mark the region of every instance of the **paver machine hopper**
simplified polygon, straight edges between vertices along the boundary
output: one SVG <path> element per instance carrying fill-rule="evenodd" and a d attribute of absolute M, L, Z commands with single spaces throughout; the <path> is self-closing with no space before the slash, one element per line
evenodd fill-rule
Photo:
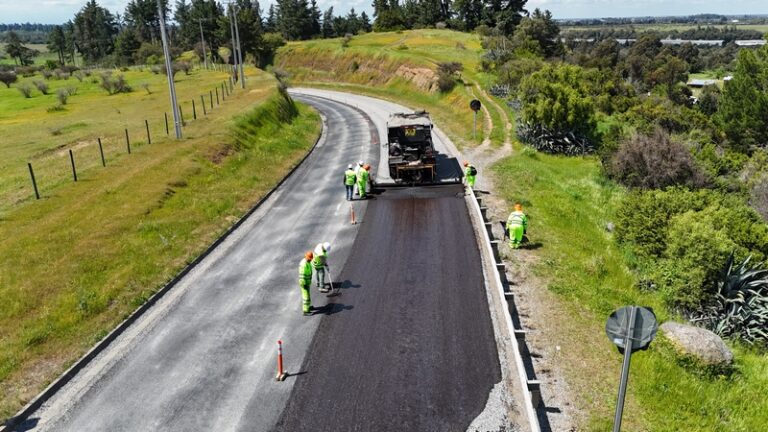
<path fill-rule="evenodd" d="M 412 113 L 395 113 L 390 116 L 387 123 L 388 137 L 388 152 L 390 177 L 397 183 L 414 184 L 431 183 L 435 181 L 436 167 L 436 154 L 432 140 L 432 131 L 433 125 L 428 113 L 424 111 L 419 111 Z"/>

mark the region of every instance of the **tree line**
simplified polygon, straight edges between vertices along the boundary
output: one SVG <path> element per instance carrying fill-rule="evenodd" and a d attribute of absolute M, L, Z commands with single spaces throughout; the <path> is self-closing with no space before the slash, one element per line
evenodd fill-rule
<path fill-rule="evenodd" d="M 131 0 L 122 13 L 113 13 L 94 0 L 90 0 L 67 23 L 53 26 L 21 25 L 8 30 L 5 37 L 15 43 L 30 43 L 21 31 L 46 31 L 49 50 L 57 54 L 60 64 L 72 63 L 79 55 L 87 65 L 96 63 L 126 65 L 159 61 L 162 56 L 159 40 L 159 20 L 161 12 L 168 25 L 170 42 L 174 55 L 193 49 L 202 60 L 204 56 L 216 61 L 229 62 L 232 50 L 229 16 L 233 11 L 216 0 L 178 0 L 172 5 L 164 0 L 160 12 L 155 0 Z M 321 12 L 315 0 L 278 0 L 263 12 L 257 0 L 235 0 L 232 8 L 237 18 L 243 52 L 250 62 L 261 65 L 268 64 L 275 50 L 287 40 L 303 40 L 315 38 L 332 38 L 372 31 L 385 31 L 433 27 L 472 31 L 481 27 L 493 29 L 510 36 L 525 14 L 525 0 L 373 0 L 374 16 L 352 9 L 344 14 L 336 14 L 332 6 Z M 20 65 L 31 64 L 35 51 L 17 47 L 12 55 Z"/>

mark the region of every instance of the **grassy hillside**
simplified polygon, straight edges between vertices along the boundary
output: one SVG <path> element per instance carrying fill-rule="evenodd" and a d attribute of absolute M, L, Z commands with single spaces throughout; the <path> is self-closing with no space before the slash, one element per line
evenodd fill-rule
<path fill-rule="evenodd" d="M 530 259 L 519 262 L 531 264 L 525 269 L 547 292 L 548 307 L 559 312 L 545 330 L 551 343 L 562 348 L 554 361 L 564 369 L 573 397 L 571 404 L 583 414 L 579 430 L 608 431 L 612 424 L 621 358 L 604 334 L 605 319 L 615 309 L 632 303 L 653 307 L 661 321 L 676 318 L 674 312 L 666 310 L 658 294 L 637 290 L 635 277 L 627 266 L 624 253 L 606 229 L 626 191 L 604 177 L 599 160 L 595 157 L 567 158 L 544 155 L 515 144 L 513 155 L 497 163 L 491 173 L 499 186 L 495 193 L 504 198 L 508 209 L 515 200 L 522 201 L 531 217 L 531 233 L 541 248 L 522 251 Z M 480 54 L 479 41 L 475 36 L 446 31 L 431 30 L 356 36 L 345 49 L 339 40 L 288 44 L 278 55 L 279 66 L 290 73 L 295 84 L 335 88 L 391 99 L 413 108 L 422 107 L 436 114 L 436 121 L 464 146 L 476 144 L 466 134 L 468 122 L 463 106 L 469 97 L 464 87 L 447 94 L 434 93 L 393 73 L 402 65 L 431 68 L 436 62 L 459 61 L 464 63 L 466 81 L 486 82 L 490 79 L 474 69 Z M 624 421 L 626 431 L 761 431 L 768 422 L 768 402 L 760 396 L 768 392 L 768 360 L 765 355 L 741 346 L 733 346 L 736 356 L 735 371 L 731 376 L 705 374 L 678 359 L 663 337 L 659 337 L 650 350 L 634 356 Z M 501 111 L 503 100 L 494 105 L 485 97 L 486 105 L 492 108 L 496 140 L 502 135 L 498 119 L 515 114 Z"/>
<path fill-rule="evenodd" d="M 96 140 L 101 136 L 107 162 L 121 157 L 127 152 L 124 129 L 128 129 L 133 145 L 147 141 L 144 121 L 148 120 L 153 140 L 159 140 L 165 136 L 164 112 L 171 118 L 166 77 L 161 74 L 154 74 L 147 70 L 109 71 L 113 77 L 123 75 L 133 92 L 110 95 L 101 86 L 101 76 L 105 71 L 96 70 L 80 81 L 76 78 L 44 80 L 40 75 L 20 79 L 9 88 L 0 84 L 0 136 L 4 137 L 0 144 L 3 157 L 0 162 L 0 215 L 34 197 L 27 168 L 27 161 L 33 164 L 42 194 L 48 194 L 59 185 L 72 181 L 67 150 L 73 149 L 79 171 L 102 165 Z M 229 78 L 226 73 L 195 69 L 189 76 L 180 71 L 176 76 L 177 97 L 186 120 L 193 120 L 192 103 L 193 98 L 201 118 L 203 113 L 200 96 L 204 95 L 208 110 L 210 106 L 209 92 Z M 236 97 L 222 105 L 229 109 L 239 110 L 251 103 L 249 97 L 240 97 Z M 64 89 L 74 89 L 74 94 L 68 97 L 62 110 L 51 111 L 58 103 L 57 92 Z M 30 98 L 25 98 L 17 88 L 28 84 L 34 89 Z M 33 86 L 36 81 L 45 83 L 50 87 L 46 96 Z M 220 109 L 216 104 L 214 95 L 214 112 Z"/>
<path fill-rule="evenodd" d="M 336 89 L 344 89 L 385 99 L 401 101 L 414 108 L 428 108 L 430 112 L 446 131 L 452 135 L 459 146 L 478 144 L 488 134 L 493 143 L 500 144 L 505 140 L 504 129 L 500 127 L 489 129 L 479 121 L 477 139 L 472 136 L 473 113 L 469 108 L 469 102 L 476 97 L 488 106 L 488 100 L 477 88 L 477 84 L 488 83 L 490 77 L 477 71 L 481 51 L 480 39 L 475 35 L 445 30 L 417 30 L 389 33 L 371 33 L 353 37 L 346 47 L 342 38 L 290 43 L 278 51 L 275 67 L 289 73 L 289 83 Z M 438 62 L 459 61 L 465 67 L 455 88 L 447 93 L 438 92 L 435 85 Z M 504 121 L 497 111 L 489 107 L 491 119 L 498 126 Z"/>
<path fill-rule="evenodd" d="M 150 145 L 136 144 L 132 155 L 117 156 L 118 142 L 113 149 L 106 168 L 96 167 L 83 170 L 77 183 L 65 182 L 52 189 L 47 185 L 44 199 L 25 203 L 7 211 L 0 223 L 0 298 L 4 299 L 0 314 L 0 418 L 11 415 L 188 263 L 266 193 L 302 157 L 319 134 L 319 116 L 312 110 L 294 106 L 270 75 L 251 70 L 248 89 L 236 91 L 232 98 L 204 118 L 188 124 L 183 141 L 176 141 L 158 133 Z M 122 126 L 121 116 L 114 116 L 110 98 L 86 92 L 72 109 L 85 125 L 77 130 L 85 136 L 95 136 L 102 126 Z M 159 113 L 164 95 L 143 96 L 137 92 L 126 96 L 119 108 L 131 124 L 144 116 Z M 18 159 L 23 153 L 38 154 L 47 147 L 22 139 L 13 148 Z M 199 82 L 180 82 L 181 94 L 190 96 L 204 89 Z M 30 136 L 45 136 L 50 132 L 45 126 L 26 126 Z M 37 106 L 27 111 L 45 117 Z M 17 127 L 6 116 L 4 126 Z M 74 132 L 70 141 L 77 142 Z M 252 119 L 259 119 L 255 128 Z"/>

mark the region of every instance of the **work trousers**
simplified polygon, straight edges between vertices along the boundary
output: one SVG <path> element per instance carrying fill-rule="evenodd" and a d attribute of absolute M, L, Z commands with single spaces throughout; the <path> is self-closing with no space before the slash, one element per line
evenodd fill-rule
<path fill-rule="evenodd" d="M 350 185 L 345 185 L 346 189 L 346 198 L 348 201 L 353 199 L 354 185 L 354 184 Z"/>
<path fill-rule="evenodd" d="M 359 181 L 357 184 L 358 188 L 358 193 L 362 200 L 366 198 L 366 182 Z"/>
<path fill-rule="evenodd" d="M 316 285 L 319 288 L 323 288 L 325 285 L 325 278 L 326 268 L 324 267 L 315 267 Z"/>
<path fill-rule="evenodd" d="M 312 308 L 311 299 L 310 289 L 311 283 L 311 279 L 302 279 L 299 281 L 302 297 L 302 311 L 305 313 L 310 313 Z"/>
<path fill-rule="evenodd" d="M 511 248 L 515 249 L 519 248 L 522 242 L 523 237 L 525 230 L 523 225 L 511 225 L 509 228 L 509 235 L 510 239 L 509 244 Z"/>

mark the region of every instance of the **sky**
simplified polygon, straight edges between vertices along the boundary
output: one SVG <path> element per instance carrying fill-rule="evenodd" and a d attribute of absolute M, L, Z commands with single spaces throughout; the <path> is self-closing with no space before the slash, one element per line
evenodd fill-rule
<path fill-rule="evenodd" d="M 711 13 L 732 15 L 743 14 L 768 14 L 768 0 L 529 0 L 526 7 L 530 10 L 536 8 L 549 9 L 555 18 L 579 18 L 684 15 Z M 68 21 L 85 4 L 87 0 L 0 0 L 0 23 L 28 22 L 52 24 L 58 24 Z M 371 15 L 371 0 L 316 0 L 322 10 L 333 5 L 335 13 L 346 12 L 353 6 L 357 12 L 365 11 Z M 97 0 L 99 4 L 114 12 L 122 13 L 128 0 Z M 263 10 L 274 0 L 260 0 Z"/>

